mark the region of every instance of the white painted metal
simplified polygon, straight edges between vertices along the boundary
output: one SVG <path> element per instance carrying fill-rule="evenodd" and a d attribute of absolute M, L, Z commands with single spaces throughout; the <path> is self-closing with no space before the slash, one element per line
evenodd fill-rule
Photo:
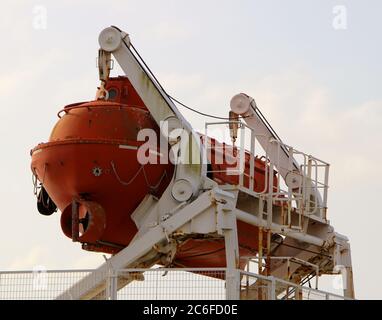
<path fill-rule="evenodd" d="M 302 229 L 302 216 L 306 216 L 310 218 L 323 223 L 327 223 L 326 218 L 328 182 L 328 173 L 329 165 L 325 162 L 306 154 L 278 141 L 272 143 L 279 146 L 276 159 L 268 154 L 269 148 L 266 148 L 265 158 L 270 169 L 265 171 L 265 186 L 263 190 L 255 192 L 253 188 L 253 183 L 256 179 L 258 174 L 254 169 L 254 163 L 255 145 L 261 145 L 261 140 L 265 137 L 262 135 L 258 136 L 253 128 L 239 121 L 238 121 L 240 132 L 240 157 L 236 159 L 226 153 L 224 158 L 231 158 L 238 163 L 235 168 L 229 169 L 232 173 L 239 174 L 239 181 L 238 188 L 242 191 L 257 197 L 264 193 L 263 202 L 267 201 L 267 208 L 261 208 L 259 215 L 263 212 L 268 212 L 268 224 L 272 219 L 272 201 L 278 201 L 288 204 L 288 219 L 286 224 L 290 227 L 291 217 L 291 211 L 292 203 L 296 201 L 296 210 L 298 210 L 300 215 L 298 225 L 293 227 Z M 251 159 L 249 173 L 243 172 L 244 160 L 245 129 L 250 131 L 250 139 Z M 283 149 L 288 155 L 289 167 L 292 169 L 284 170 L 285 179 L 280 172 L 280 157 Z M 298 171 L 293 167 L 294 155 L 298 155 L 302 157 L 305 164 L 301 166 L 301 170 Z M 229 122 L 216 122 L 212 123 L 206 123 L 205 130 L 205 137 L 208 137 L 208 130 L 210 126 L 223 125 L 229 124 Z M 320 178 L 317 173 L 319 168 L 325 169 L 324 176 Z M 204 158 L 207 159 L 207 152 L 210 148 L 210 144 L 206 144 Z M 325 200 L 320 204 L 317 202 L 321 192 Z M 244 185 L 244 176 L 246 176 L 250 182 L 249 187 Z M 280 183 L 281 179 L 285 181 L 287 188 L 282 188 Z M 278 183 L 274 186 L 274 174 L 276 175 Z M 215 147 L 215 153 L 219 151 Z M 211 173 L 217 172 L 215 171 L 208 171 Z"/>
<path fill-rule="evenodd" d="M 335 242 L 334 257 L 334 264 L 335 266 L 334 271 L 340 273 L 344 279 L 343 284 L 344 296 L 354 298 L 355 296 L 353 278 L 353 273 L 351 257 L 351 252 L 349 243 L 347 237 L 344 236 L 337 233 L 335 233 L 334 242 Z"/>
<path fill-rule="evenodd" d="M 328 243 L 323 239 L 299 232 L 298 230 L 294 230 L 275 223 L 273 223 L 269 226 L 265 220 L 260 219 L 256 216 L 247 213 L 237 209 L 235 211 L 237 219 L 252 225 L 256 226 L 269 227 L 274 232 L 290 237 L 303 242 L 315 245 L 321 247 L 326 247 L 331 243 Z"/>
<path fill-rule="evenodd" d="M 163 122 L 168 123 L 167 128 L 174 130 L 179 129 L 183 129 L 189 134 L 178 143 L 182 145 L 181 149 L 181 163 L 176 166 L 175 179 L 187 180 L 193 186 L 192 189 L 196 195 L 203 182 L 202 172 L 204 172 L 201 161 L 202 153 L 199 137 L 188 122 L 182 115 L 172 101 L 163 90 L 159 84 L 150 76 L 140 60 L 130 49 L 130 40 L 125 32 L 121 31 L 114 27 L 110 27 L 103 30 L 99 37 L 99 42 L 101 49 L 111 53 L 117 61 L 123 70 L 133 86 L 143 101 L 160 128 L 163 128 Z M 167 135 L 171 137 L 171 132 Z M 172 144 L 172 141 L 168 141 Z"/>
<path fill-rule="evenodd" d="M 175 213 L 154 226 L 138 237 L 127 247 L 111 258 L 93 273 L 85 278 L 59 297 L 59 299 L 90 299 L 96 296 L 105 289 L 105 281 L 110 270 L 116 270 L 137 264 L 139 265 L 139 259 L 148 254 L 152 251 L 154 247 L 163 242 L 169 244 L 171 234 L 176 231 L 179 232 L 180 228 L 191 221 L 203 212 L 207 217 L 212 216 L 219 215 L 221 222 L 218 224 L 222 235 L 226 237 L 227 250 L 229 250 L 228 263 L 230 271 L 229 275 L 231 278 L 231 271 L 235 280 L 237 277 L 232 270 L 236 269 L 238 260 L 238 251 L 236 227 L 236 222 L 232 213 L 235 197 L 231 194 L 225 192 L 218 189 L 213 189 L 202 194 L 194 201 L 187 205 L 181 208 Z M 230 298 L 234 299 L 237 295 L 237 283 L 232 280 L 228 289 Z M 194 220 L 194 228 L 198 221 Z M 199 221 L 199 222 L 203 228 L 203 221 Z"/>
<path fill-rule="evenodd" d="M 239 249 L 236 217 L 234 212 L 237 199 L 235 195 L 218 189 L 216 189 L 219 194 L 225 198 L 218 199 L 217 206 L 217 231 L 224 236 L 225 242 L 226 265 L 227 269 L 226 273 L 227 299 L 232 300 L 240 300 L 240 275 L 238 271 L 239 263 Z"/>
<path fill-rule="evenodd" d="M 308 265 L 310 260 L 320 260 L 324 265 L 325 257 L 313 253 L 324 249 L 326 255 L 333 257 L 333 253 L 338 246 L 335 241 L 335 234 L 326 217 L 326 207 L 328 183 L 328 173 L 329 165 L 323 161 L 287 146 L 280 141 L 273 140 L 267 144 L 260 142 L 265 137 L 252 127 L 241 124 L 239 128 L 248 128 L 251 132 L 251 157 L 253 157 L 256 141 L 262 145 L 266 152 L 266 159 L 269 159 L 269 173 L 267 173 L 267 187 L 261 192 L 254 192 L 251 183 L 249 188 L 243 185 L 243 174 L 239 179 L 239 185 L 235 187 L 242 192 L 252 196 L 253 201 L 259 202 L 258 212 L 247 212 L 237 209 L 235 211 L 238 220 L 263 228 L 272 232 L 286 236 L 285 242 L 291 239 L 308 246 L 301 250 L 289 249 L 277 250 L 271 254 L 275 256 L 289 254 L 291 258 L 301 259 Z M 275 209 L 274 202 L 287 204 L 287 219 L 282 225 L 278 222 L 280 215 Z M 288 261 L 279 266 L 270 273 L 282 277 L 286 270 L 292 269 L 291 274 L 298 271 L 297 266 L 287 268 Z M 278 181 L 284 178 L 288 190 L 283 190 L 280 186 L 273 183 L 273 174 L 277 170 Z M 251 118 L 251 113 L 241 106 L 232 108 L 233 111 L 241 110 L 246 121 Z M 233 98 L 237 104 L 249 105 L 242 96 Z M 206 123 L 205 136 L 208 136 L 208 126 L 226 124 L 226 122 Z M 319 180 L 317 171 L 320 167 L 325 170 L 323 180 Z M 250 165 L 249 181 L 256 179 L 256 174 Z M 299 166 L 294 158 L 296 154 L 302 157 L 303 165 Z M 346 274 L 348 283 L 352 283 L 352 274 L 349 270 Z M 346 290 L 347 296 L 354 297 L 353 290 Z M 320 196 L 319 189 L 322 189 L 323 201 L 319 202 Z M 241 154 L 244 149 L 242 140 L 240 148 Z M 268 151 L 273 143 L 273 153 Z M 232 186 L 227 186 L 227 190 L 233 190 Z M 297 225 L 291 225 L 297 218 Z M 292 212 L 293 204 L 297 205 Z M 267 128 L 264 121 L 263 126 Z M 242 139 L 245 135 L 241 134 Z"/>
<path fill-rule="evenodd" d="M 182 202 L 190 200 L 194 193 L 194 189 L 192 185 L 188 180 L 182 179 L 178 179 L 174 184 L 172 190 L 172 194 L 175 200 Z"/>
<path fill-rule="evenodd" d="M 256 109 L 256 104 L 253 98 L 241 93 L 232 97 L 230 105 L 231 110 L 244 117 L 244 120 L 250 128 L 254 131 L 257 138 L 264 150 L 266 150 L 268 156 L 271 161 L 279 171 L 282 177 L 286 179 L 287 175 L 292 171 L 300 172 L 299 164 L 288 152 L 286 148 L 284 147 L 282 142 L 265 121 L 259 115 Z M 316 196 L 319 206 L 322 206 L 322 201 L 321 196 L 317 191 Z"/>
<path fill-rule="evenodd" d="M 171 132 L 184 128 L 190 138 L 186 143 L 187 148 L 181 152 L 181 157 L 193 159 L 190 163 L 177 164 L 173 180 L 159 200 L 148 195 L 131 215 L 139 230 L 130 245 L 114 256 L 99 268 L 59 296 L 60 299 L 86 299 L 98 297 L 106 291 L 106 296 L 112 300 L 116 297 L 114 293 L 121 285 L 114 280 L 115 271 L 128 267 L 150 266 L 159 261 L 165 265 L 171 263 L 176 251 L 176 247 L 174 237 L 200 234 L 220 236 L 225 238 L 226 260 L 226 286 L 228 299 L 238 299 L 242 296 L 240 291 L 239 250 L 237 227 L 237 220 L 256 226 L 272 234 L 284 235 L 283 246 L 278 246 L 268 254 L 274 257 L 292 257 L 306 263 L 320 267 L 320 263 L 342 263 L 348 271 L 347 280 L 350 285 L 345 292 L 346 296 L 354 297 L 351 268 L 350 249 L 347 240 L 335 233 L 326 219 L 326 208 L 328 177 L 328 171 L 325 171 L 324 181 L 320 184 L 314 176 L 314 171 L 318 166 L 327 164 L 283 144 L 267 123 L 257 112 L 253 99 L 243 94 L 235 96 L 231 102 L 231 110 L 245 117 L 246 125 L 251 131 L 251 159 L 254 159 L 256 140 L 260 143 L 266 152 L 266 158 L 270 161 L 269 168 L 266 172 L 267 187 L 260 193 L 253 192 L 253 181 L 250 179 L 250 187 L 244 187 L 244 130 L 241 131 L 239 175 L 239 186 L 218 187 L 217 183 L 205 177 L 207 160 L 200 163 L 201 158 L 207 159 L 199 138 L 192 128 L 157 82 L 149 75 L 137 56 L 130 49 L 130 40 L 126 34 L 114 27 L 101 31 L 99 39 L 101 49 L 111 53 L 121 66 L 161 129 L 165 120 Z M 285 273 L 288 261 L 271 269 L 271 276 L 285 278 Z M 275 201 L 286 203 L 288 208 L 286 223 L 279 223 L 280 215 L 280 206 L 275 206 Z M 288 266 L 288 276 L 298 284 L 304 274 L 299 274 L 297 266 Z M 273 173 L 277 172 L 286 182 L 288 190 L 281 190 L 280 185 L 273 186 Z M 280 287 L 275 284 L 275 278 L 269 278 L 271 286 L 270 295 L 275 298 Z M 175 145 L 180 142 L 177 135 L 166 135 L 170 144 Z M 304 157 L 301 167 L 293 157 L 297 153 Z M 256 175 L 254 165 L 250 164 L 249 179 Z M 299 203 L 298 210 L 292 211 L 292 201 Z M 320 187 L 324 189 L 322 198 L 318 191 Z M 133 280 L 125 279 L 122 286 Z M 261 282 L 257 281 L 254 285 L 255 289 Z"/>

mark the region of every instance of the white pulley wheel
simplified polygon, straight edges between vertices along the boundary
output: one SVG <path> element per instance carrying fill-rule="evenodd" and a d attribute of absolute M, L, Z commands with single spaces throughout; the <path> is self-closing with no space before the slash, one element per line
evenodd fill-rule
<path fill-rule="evenodd" d="M 194 188 L 190 182 L 184 179 L 179 179 L 181 180 L 176 181 L 173 186 L 172 189 L 172 195 L 174 199 L 180 202 L 188 201 L 192 196 L 194 192 Z"/>
<path fill-rule="evenodd" d="M 231 110 L 237 114 L 242 115 L 247 115 L 251 113 L 251 102 L 252 98 L 249 97 L 242 93 L 241 93 L 232 97 L 230 104 Z"/>
<path fill-rule="evenodd" d="M 290 187 L 292 190 L 295 189 L 300 188 L 302 184 L 302 176 L 300 173 L 296 172 L 288 172 L 285 178 L 285 182 L 289 188 Z"/>
<path fill-rule="evenodd" d="M 116 29 L 112 27 L 108 27 L 101 31 L 101 32 L 98 39 L 100 47 L 104 50 L 108 52 L 112 52 L 116 50 L 121 46 L 122 40 L 121 32 Z"/>

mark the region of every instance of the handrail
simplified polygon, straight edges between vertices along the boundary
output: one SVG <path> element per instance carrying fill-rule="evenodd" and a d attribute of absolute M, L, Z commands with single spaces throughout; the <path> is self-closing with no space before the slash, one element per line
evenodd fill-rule
<path fill-rule="evenodd" d="M 102 104 L 94 105 L 95 106 L 87 105 L 91 102 L 85 102 L 77 103 L 67 106 L 62 109 L 58 111 L 57 115 L 61 120 L 62 116 L 62 114 L 64 111 L 66 115 L 70 111 L 76 109 L 86 108 L 90 111 L 97 108 L 102 107 L 110 107 L 114 106 L 120 108 L 137 108 L 141 109 L 146 110 L 146 108 L 142 106 L 130 104 L 124 104 L 111 101 L 105 101 L 110 103 L 106 104 Z"/>

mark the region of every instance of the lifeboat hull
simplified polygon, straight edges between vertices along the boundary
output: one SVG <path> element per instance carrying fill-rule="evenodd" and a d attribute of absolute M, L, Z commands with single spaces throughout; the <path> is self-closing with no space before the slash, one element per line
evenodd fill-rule
<path fill-rule="evenodd" d="M 33 153 L 32 166 L 54 202 L 63 214 L 61 221 L 64 233 L 71 238 L 71 229 L 64 227 L 71 223 L 71 213 L 64 210 L 69 207 L 74 200 L 87 200 L 99 203 L 104 209 L 106 216 L 106 226 L 104 232 L 97 243 L 107 243 L 112 247 L 121 249 L 130 243 L 137 230 L 135 224 L 129 216 L 148 193 L 161 194 L 171 179 L 173 169 L 170 165 L 165 168 L 161 165 L 147 164 L 143 166 L 137 162 L 136 143 L 122 144 L 98 143 L 82 141 L 42 144 L 38 150 Z"/>
<path fill-rule="evenodd" d="M 127 78 L 120 77 L 108 80 L 106 87 L 113 95 L 114 101 L 96 101 L 68 106 L 59 113 L 61 117 L 52 132 L 49 142 L 40 144 L 31 151 L 32 159 L 31 169 L 61 213 L 61 225 L 63 232 L 70 238 L 83 244 L 83 249 L 114 254 L 126 247 L 137 233 L 137 229 L 131 215 L 148 193 L 160 197 L 172 179 L 174 168 L 173 164 L 151 163 L 141 165 L 137 158 L 137 150 L 144 142 L 136 140 L 140 129 L 152 129 L 159 135 L 159 129 L 144 104 L 131 85 Z M 224 239 L 189 239 L 180 243 L 173 263 L 178 266 L 193 267 L 224 267 L 226 263 L 225 258 Z M 258 229 L 248 224 L 237 221 L 240 252 L 241 256 L 255 255 L 258 249 Z M 238 177 L 222 173 L 223 169 L 229 167 L 225 163 L 215 164 L 216 150 L 222 150 L 221 145 L 214 141 L 217 148 L 213 150 L 210 159 L 212 171 L 218 172 L 210 177 L 220 184 L 238 184 Z M 254 184 L 254 190 L 259 191 L 266 188 L 265 181 L 266 164 L 259 159 L 255 159 L 255 169 L 260 173 Z M 249 187 L 248 173 L 250 157 L 246 155 L 245 177 L 244 184 Z M 159 141 L 149 150 L 158 155 L 162 154 Z M 239 265 L 244 268 L 244 260 Z M 78 231 L 74 226 L 79 223 Z M 262 244 L 266 245 L 265 237 Z"/>

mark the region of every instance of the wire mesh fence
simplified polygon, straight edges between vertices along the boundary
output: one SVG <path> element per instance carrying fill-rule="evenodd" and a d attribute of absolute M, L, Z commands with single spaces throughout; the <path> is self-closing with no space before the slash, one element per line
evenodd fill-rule
<path fill-rule="evenodd" d="M 241 277 L 241 283 L 240 298 L 247 300 L 342 300 L 346 299 L 345 297 L 313 288 L 298 285 L 298 284 L 290 282 L 270 276 L 264 276 L 244 271 L 240 271 Z"/>
<path fill-rule="evenodd" d="M 20 271 L 0 272 L 0 300 L 49 300 L 57 298 L 60 294 L 68 289 L 78 281 L 92 272 L 92 270 L 81 270 L 59 271 L 36 270 L 34 271 Z"/>
<path fill-rule="evenodd" d="M 223 300 L 227 297 L 226 274 L 226 268 L 194 268 L 180 269 L 159 268 L 155 269 L 127 269 L 109 272 L 102 285 L 102 290 L 92 299 L 148 300 Z M 34 271 L 16 271 L 0 272 L 0 300 L 35 300 L 70 299 L 77 297 L 78 281 L 87 278 L 90 282 L 94 279 L 94 286 L 96 279 L 92 275 L 94 270 L 36 270 Z M 265 276 L 241 270 L 236 270 L 240 283 L 237 287 L 239 299 L 247 300 L 344 300 L 344 297 L 312 288 L 301 286 L 278 278 Z M 90 289 L 93 283 L 88 283 Z"/>
<path fill-rule="evenodd" d="M 267 277 L 248 272 L 242 271 L 240 273 L 241 282 L 240 285 L 240 300 L 270 300 L 274 299 L 274 294 L 275 289 L 272 282 L 271 278 L 267 278 Z"/>
<path fill-rule="evenodd" d="M 180 269 L 151 269 L 147 271 L 143 270 L 122 270 L 118 272 L 118 281 L 125 279 L 130 280 L 132 277 L 139 280 L 124 287 L 118 291 L 117 299 L 140 300 L 156 300 L 160 299 L 173 300 L 223 300 L 226 298 L 225 285 L 225 269 L 187 269 L 187 271 Z"/>

